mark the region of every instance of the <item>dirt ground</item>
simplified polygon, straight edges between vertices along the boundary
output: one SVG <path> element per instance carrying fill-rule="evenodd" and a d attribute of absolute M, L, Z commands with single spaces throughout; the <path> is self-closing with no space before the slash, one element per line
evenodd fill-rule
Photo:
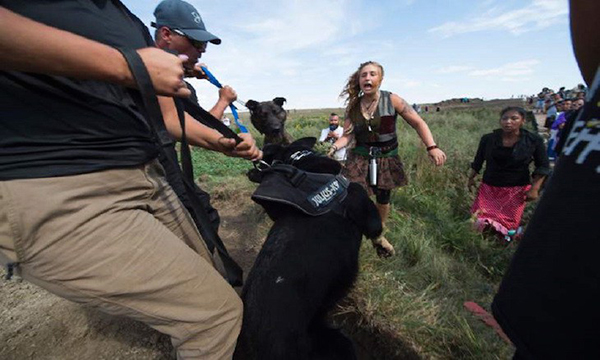
<path fill-rule="evenodd" d="M 168 336 L 163 335 L 141 323 L 124 318 L 113 317 L 62 299 L 32 284 L 17 278 L 9 281 L 5 280 L 5 270 L 1 269 L 0 278 L 0 360 L 30 359 L 51 360 L 92 359 L 165 360 L 175 358 Z M 230 201 L 213 199 L 213 204 L 218 208 L 222 218 L 220 234 L 233 258 L 237 260 L 247 275 L 261 246 L 270 224 L 261 208 L 250 201 L 249 194 L 243 194 L 241 199 Z M 363 347 L 357 346 L 361 359 L 369 359 L 367 353 Z"/>
<path fill-rule="evenodd" d="M 83 359 L 150 359 L 159 360 L 173 358 L 172 349 L 169 338 L 140 323 L 123 318 L 112 317 L 59 298 L 32 284 L 16 279 L 8 281 L 4 279 L 5 271 L 0 269 L 0 352 L 0 359 L 6 360 L 19 359 L 54 359 L 58 360 Z M 220 211 L 222 218 L 221 235 L 231 254 L 237 260 L 247 273 L 260 249 L 262 239 L 268 230 L 266 224 L 262 227 L 255 224 L 260 217 L 265 217 L 260 208 L 252 203 L 248 195 L 248 200 L 229 205 L 216 201 L 215 205 Z"/>
<path fill-rule="evenodd" d="M 8 281 L 4 279 L 5 274 L 4 269 L 0 269 L 0 360 L 23 359 L 61 360 L 82 359 L 103 359 L 154 360 L 173 359 L 173 353 L 169 338 L 142 324 L 123 318 L 115 318 L 59 298 L 34 285 L 15 279 Z M 212 203 L 218 208 L 222 219 L 220 233 L 233 258 L 237 260 L 247 274 L 250 269 L 268 231 L 269 223 L 262 209 L 250 201 L 249 194 L 243 193 L 232 199 L 222 198 L 217 194 Z M 356 341 L 360 359 L 365 360 L 369 358 L 369 335 L 361 334 L 362 340 Z M 536 113 L 536 117 L 542 130 L 544 116 Z M 416 354 L 402 356 L 401 358 L 419 358 Z"/>

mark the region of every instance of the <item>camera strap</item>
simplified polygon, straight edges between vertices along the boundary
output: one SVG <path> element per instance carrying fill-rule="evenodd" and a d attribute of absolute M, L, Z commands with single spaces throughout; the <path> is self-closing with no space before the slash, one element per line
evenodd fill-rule
<path fill-rule="evenodd" d="M 193 169 L 191 159 L 191 153 L 185 135 L 184 107 L 180 99 L 175 99 L 177 111 L 182 129 L 181 151 L 182 155 L 181 159 L 183 170 L 176 164 L 176 168 L 181 172 L 181 176 L 194 213 L 201 224 L 198 230 L 209 249 L 216 247 L 218 253 L 224 266 L 227 281 L 233 286 L 241 286 L 243 282 L 243 272 L 240 266 L 232 259 L 218 234 L 211 225 L 209 217 L 196 195 L 194 190 Z M 165 126 L 158 100 L 148 72 L 141 58 L 135 50 L 118 48 L 126 60 L 139 89 L 147 116 L 147 122 L 152 131 L 155 140 L 159 145 L 160 151 L 167 160 L 178 162 L 166 153 L 165 148 L 172 145 L 173 141 Z M 197 111 L 196 116 L 191 115 L 203 123 L 212 123 L 214 126 L 207 125 L 219 131 L 227 138 L 237 138 L 236 141 L 241 141 L 234 132 L 222 132 L 218 124 L 225 126 L 208 112 Z M 195 117 L 201 114 L 201 119 Z"/>

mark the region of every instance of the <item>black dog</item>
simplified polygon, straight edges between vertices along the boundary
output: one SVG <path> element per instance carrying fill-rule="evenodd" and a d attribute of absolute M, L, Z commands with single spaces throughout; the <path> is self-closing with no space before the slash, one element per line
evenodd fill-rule
<path fill-rule="evenodd" d="M 249 275 L 242 293 L 244 305 L 244 318 L 235 358 L 249 360 L 340 359 L 347 360 L 356 359 L 352 342 L 339 331 L 327 325 L 326 316 L 336 303 L 346 295 L 354 283 L 358 270 L 358 255 L 363 234 L 370 238 L 376 238 L 382 231 L 381 219 L 375 206 L 361 186 L 350 182 L 340 175 L 341 166 L 337 161 L 311 152 L 316 138 L 304 138 L 285 146 L 273 144 L 265 146 L 263 160 L 272 167 L 263 168 L 259 175 L 252 176 L 262 183 L 253 195 L 253 199 L 264 207 L 274 223 Z"/>
<path fill-rule="evenodd" d="M 253 100 L 249 100 L 246 102 L 246 106 L 250 111 L 252 125 L 261 133 L 265 135 L 264 144 L 269 144 L 269 143 L 289 145 L 292 141 L 292 137 L 285 131 L 285 122 L 287 117 L 287 113 L 282 107 L 286 100 L 285 98 L 277 97 L 270 101 L 258 102 Z"/>

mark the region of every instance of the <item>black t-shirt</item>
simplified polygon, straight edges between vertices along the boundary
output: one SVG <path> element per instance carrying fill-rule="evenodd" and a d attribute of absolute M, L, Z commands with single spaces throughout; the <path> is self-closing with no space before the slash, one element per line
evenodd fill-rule
<path fill-rule="evenodd" d="M 78 174 L 106 169 L 139 165 L 153 159 L 158 152 L 150 131 L 143 117 L 138 92 L 116 85 L 98 81 L 84 81 L 63 77 L 17 72 L 0 72 L 0 149 L 0 180 L 57 176 Z M 60 1 L 34 0 L 2 0 L 2 6 L 24 16 L 53 27 L 59 28 L 114 47 L 141 48 L 155 46 L 145 26 L 118 1 L 104 0 L 64 0 Z"/>
<path fill-rule="evenodd" d="M 600 234 L 598 223 L 600 196 L 600 71 L 598 71 L 584 108 L 573 125 L 552 176 L 522 239 L 492 305 L 493 314 L 507 334 L 516 345 L 521 357 L 529 359 L 600 359 L 600 345 L 598 341 L 600 329 Z"/>
<path fill-rule="evenodd" d="M 486 184 L 499 187 L 523 186 L 530 183 L 530 176 L 529 165 L 533 160 L 535 167 L 533 174 L 540 175 L 548 175 L 550 171 L 549 162 L 545 149 L 542 138 L 538 135 L 521 128 L 519 140 L 512 148 L 502 146 L 502 130 L 498 129 L 491 133 L 487 134 L 482 137 L 475 157 L 471 167 L 479 173 L 485 161 L 486 165 L 482 180 Z"/>

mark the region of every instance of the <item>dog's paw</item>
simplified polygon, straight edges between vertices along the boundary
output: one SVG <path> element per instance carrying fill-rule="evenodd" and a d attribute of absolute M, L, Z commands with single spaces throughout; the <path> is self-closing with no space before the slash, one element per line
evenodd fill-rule
<path fill-rule="evenodd" d="M 376 251 L 378 256 L 382 258 L 387 258 L 395 255 L 395 250 L 393 246 L 385 237 L 381 236 L 376 239 L 372 240 L 373 247 L 374 247 Z"/>

